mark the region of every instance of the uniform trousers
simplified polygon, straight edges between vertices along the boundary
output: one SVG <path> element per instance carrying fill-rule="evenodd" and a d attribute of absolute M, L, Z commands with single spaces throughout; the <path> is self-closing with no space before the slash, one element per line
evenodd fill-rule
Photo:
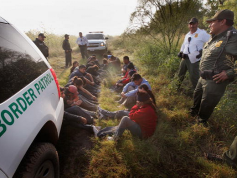
<path fill-rule="evenodd" d="M 208 120 L 217 104 L 218 104 L 225 91 L 226 87 L 229 83 L 229 81 L 225 81 L 217 84 L 215 81 L 211 80 L 207 80 L 203 79 L 200 77 L 198 81 L 197 85 L 194 91 L 194 103 L 192 109 L 191 107 L 192 113 L 193 113 L 197 114 L 200 120 L 200 121 L 204 121 L 204 122 Z"/>
<path fill-rule="evenodd" d="M 194 90 L 196 86 L 200 75 L 199 74 L 199 61 L 195 63 L 191 63 L 188 57 L 186 59 L 182 58 L 180 63 L 178 75 L 179 79 L 179 87 L 184 79 L 186 72 L 188 71 L 190 76 L 190 80 L 192 84 Z"/>

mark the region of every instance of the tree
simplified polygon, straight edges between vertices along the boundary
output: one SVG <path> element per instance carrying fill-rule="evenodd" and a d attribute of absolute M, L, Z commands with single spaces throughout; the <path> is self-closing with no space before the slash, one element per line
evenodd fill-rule
<path fill-rule="evenodd" d="M 130 19 L 131 23 L 130 27 L 128 29 L 127 33 L 145 33 L 153 38 L 156 44 L 159 45 L 169 54 L 176 49 L 179 43 L 181 37 L 187 27 L 188 21 L 194 16 L 198 18 L 202 16 L 202 4 L 200 0 L 140 0 L 135 12 L 133 12 Z"/>

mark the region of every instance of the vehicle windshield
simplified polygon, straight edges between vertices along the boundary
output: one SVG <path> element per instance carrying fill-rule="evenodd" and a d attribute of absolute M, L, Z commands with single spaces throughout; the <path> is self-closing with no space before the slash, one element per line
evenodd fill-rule
<path fill-rule="evenodd" d="M 86 37 L 88 39 L 104 39 L 104 35 L 102 34 L 87 34 Z"/>

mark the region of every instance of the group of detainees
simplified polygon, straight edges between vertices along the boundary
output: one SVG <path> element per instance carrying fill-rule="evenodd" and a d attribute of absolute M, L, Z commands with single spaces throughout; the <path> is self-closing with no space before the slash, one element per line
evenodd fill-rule
<path fill-rule="evenodd" d="M 116 140 L 120 139 L 125 130 L 129 130 L 132 135 L 141 139 L 151 137 L 154 133 L 156 128 L 157 122 L 156 104 L 154 95 L 153 94 L 149 82 L 140 75 L 134 65 L 130 60 L 128 56 L 123 56 L 123 65 L 118 58 L 109 53 L 103 56 L 102 65 L 94 54 L 87 59 L 86 64 L 81 64 L 77 61 L 74 61 L 71 68 L 68 82 L 64 87 L 60 87 L 61 96 L 64 100 L 64 105 L 65 109 L 64 114 L 64 123 L 87 131 L 97 137 L 104 138 L 106 137 L 109 140 Z M 117 103 L 124 106 L 127 109 L 116 111 L 110 111 L 102 109 L 99 105 L 98 98 L 101 88 L 100 84 L 107 75 L 110 70 L 116 71 L 121 77 L 110 89 L 114 92 L 120 92 L 121 99 Z M 103 129 L 99 126 L 95 126 L 95 119 L 108 119 L 108 118 L 121 120 L 118 126 L 111 127 L 107 127 Z"/>

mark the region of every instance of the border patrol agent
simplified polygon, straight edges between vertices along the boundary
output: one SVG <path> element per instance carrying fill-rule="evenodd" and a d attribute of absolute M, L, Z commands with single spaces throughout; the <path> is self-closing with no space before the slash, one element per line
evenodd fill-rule
<path fill-rule="evenodd" d="M 65 53 L 65 68 L 70 67 L 72 64 L 72 58 L 71 56 L 72 50 L 70 46 L 69 40 L 69 36 L 70 35 L 66 34 L 64 35 L 65 39 L 63 42 L 62 48 L 64 49 Z"/>
<path fill-rule="evenodd" d="M 202 54 L 202 50 L 205 43 L 210 39 L 210 35 L 204 30 L 198 28 L 198 19 L 196 18 L 192 18 L 189 22 L 188 26 L 190 30 L 186 35 L 183 43 L 181 47 L 180 52 L 178 55 L 178 57 L 182 58 L 179 69 L 178 75 L 179 79 L 179 83 L 178 88 L 179 89 L 181 84 L 184 79 L 187 70 L 189 71 L 191 83 L 192 83 L 193 89 L 195 89 L 197 83 L 199 78 L 199 64 Z"/>
<path fill-rule="evenodd" d="M 45 57 L 47 59 L 49 55 L 49 48 L 45 45 L 44 40 L 46 37 L 43 33 L 41 33 L 37 36 L 39 37 L 34 40 L 36 41 L 33 41 L 35 44 L 43 54 Z"/>
<path fill-rule="evenodd" d="M 207 126 L 207 122 L 213 111 L 216 106 L 220 100 L 224 93 L 227 85 L 234 79 L 234 62 L 237 58 L 237 31 L 232 27 L 234 18 L 234 13 L 231 11 L 226 9 L 217 12 L 212 18 L 207 20 L 207 23 L 209 23 L 210 33 L 213 37 L 204 46 L 202 58 L 200 64 L 200 73 L 201 77 L 199 78 L 198 83 L 195 89 L 194 94 L 194 104 L 191 110 L 191 116 L 197 116 L 198 122 L 204 124 L 202 125 Z"/>

